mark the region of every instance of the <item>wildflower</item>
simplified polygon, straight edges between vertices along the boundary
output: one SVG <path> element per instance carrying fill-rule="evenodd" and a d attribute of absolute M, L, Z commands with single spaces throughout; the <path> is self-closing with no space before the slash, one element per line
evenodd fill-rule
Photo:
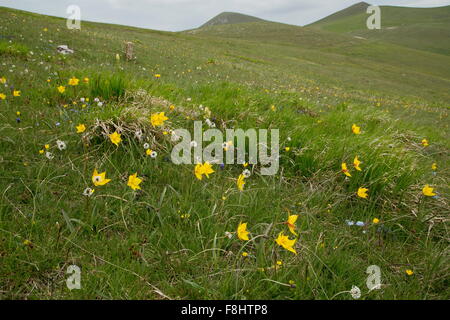
<path fill-rule="evenodd" d="M 95 186 L 102 186 L 110 182 L 112 180 L 110 179 L 106 179 L 106 172 L 101 173 L 99 174 L 95 168 L 92 177 L 92 181 Z"/>
<path fill-rule="evenodd" d="M 21 91 L 15 90 L 13 92 L 13 96 L 15 97 L 19 97 L 21 95 Z"/>
<path fill-rule="evenodd" d="M 194 140 L 190 142 L 190 147 L 192 148 L 196 148 L 198 145 L 198 143 Z"/>
<path fill-rule="evenodd" d="M 175 108 L 175 106 L 174 105 L 170 105 L 169 109 L 172 110 L 176 109 Z"/>
<path fill-rule="evenodd" d="M 133 174 L 135 175 L 130 175 L 128 181 L 127 185 L 134 190 L 141 189 L 139 185 L 142 181 L 143 180 L 138 177 L 137 178 L 137 173 Z"/>
<path fill-rule="evenodd" d="M 359 299 L 361 296 L 361 291 L 359 287 L 353 285 L 351 291 L 350 289 L 350 293 L 352 297 L 352 298 L 357 299 Z"/>
<path fill-rule="evenodd" d="M 92 196 L 92 195 L 95 191 L 95 190 L 91 188 L 87 188 L 83 191 L 83 195 L 88 197 Z"/>
<path fill-rule="evenodd" d="M 136 130 L 135 135 L 135 137 L 139 140 L 141 140 L 143 135 L 143 134 L 142 130 Z"/>
<path fill-rule="evenodd" d="M 248 241 L 249 239 L 248 235 L 249 233 L 246 229 L 247 227 L 247 223 L 240 223 L 237 229 L 237 235 L 239 239 L 244 241 Z"/>
<path fill-rule="evenodd" d="M 209 178 L 209 174 L 216 172 L 212 169 L 212 166 L 208 163 L 210 162 L 205 162 L 204 164 L 200 164 L 200 163 L 196 165 L 194 172 L 197 178 L 197 179 L 202 180 L 204 174 L 207 178 Z"/>
<path fill-rule="evenodd" d="M 424 147 L 428 147 L 429 145 L 429 143 L 427 139 L 423 139 L 421 142 Z"/>
<path fill-rule="evenodd" d="M 89 78 L 85 77 L 83 80 L 83 82 L 87 84 L 88 82 L 89 84 Z"/>
<path fill-rule="evenodd" d="M 248 255 L 248 253 L 247 252 L 243 252 L 242 255 L 243 257 L 247 257 Z"/>
<path fill-rule="evenodd" d="M 372 222 L 373 224 L 377 224 L 381 221 L 377 218 L 374 218 Z"/>
<path fill-rule="evenodd" d="M 360 127 L 355 124 L 353 124 L 352 127 L 352 132 L 357 135 L 361 134 Z"/>
<path fill-rule="evenodd" d="M 243 165 L 244 168 L 248 167 L 249 163 L 247 162 L 246 161 Z"/>
<path fill-rule="evenodd" d="M 288 219 L 286 223 L 287 224 L 289 229 L 291 233 L 297 236 L 297 233 L 295 232 L 296 226 L 295 224 L 298 218 L 298 215 L 289 215 Z"/>
<path fill-rule="evenodd" d="M 285 249 L 296 254 L 297 254 L 296 250 L 293 247 L 295 244 L 297 240 L 296 239 L 290 240 L 288 236 L 285 236 L 283 232 L 280 232 L 277 239 L 275 240 L 277 244 L 281 246 Z"/>
<path fill-rule="evenodd" d="M 5 82 L 7 81 L 5 77 L 1 77 L 0 79 L 0 83 L 3 84 L 7 83 Z"/>
<path fill-rule="evenodd" d="M 70 79 L 69 80 L 68 84 L 71 86 L 77 86 L 79 83 L 79 79 L 75 78 L 77 77 L 73 77 Z"/>
<path fill-rule="evenodd" d="M 78 124 L 80 125 L 76 126 L 77 133 L 81 133 L 85 132 L 86 128 L 87 127 L 83 124 Z"/>
<path fill-rule="evenodd" d="M 353 167 L 354 166 L 356 170 L 361 171 L 362 171 L 360 167 L 361 161 L 360 162 L 357 155 L 354 159 L 353 163 Z"/>
<path fill-rule="evenodd" d="M 362 198 L 366 199 L 368 196 L 367 191 L 370 189 L 360 187 L 357 192 L 357 195 Z"/>
<path fill-rule="evenodd" d="M 275 263 L 279 266 L 283 265 L 282 264 L 282 261 L 279 260 Z"/>
<path fill-rule="evenodd" d="M 0 100 L 5 100 L 6 99 L 6 95 L 2 93 L 0 93 Z"/>
<path fill-rule="evenodd" d="M 50 152 L 46 152 L 45 155 L 49 160 L 52 160 L 54 157 L 52 153 Z"/>
<path fill-rule="evenodd" d="M 437 170 L 437 163 L 433 163 L 431 167 L 432 170 L 435 171 Z"/>
<path fill-rule="evenodd" d="M 272 104 L 271 109 L 274 113 L 276 111 L 276 107 L 277 106 L 273 105 Z"/>
<path fill-rule="evenodd" d="M 241 173 L 237 180 L 237 186 L 240 191 L 243 191 L 244 190 L 245 180 L 245 176 L 242 174 Z"/>
<path fill-rule="evenodd" d="M 414 271 L 410 269 L 406 269 L 408 270 L 405 270 L 405 272 L 408 276 L 412 276 L 414 273 Z"/>
<path fill-rule="evenodd" d="M 149 143 L 144 143 L 143 148 L 146 150 L 150 149 L 150 147 Z"/>
<path fill-rule="evenodd" d="M 288 281 L 288 282 L 291 287 L 291 288 L 295 288 L 296 286 L 295 281 L 291 280 Z"/>
<path fill-rule="evenodd" d="M 116 145 L 117 147 L 121 141 L 121 135 L 119 134 L 115 131 L 114 133 L 109 135 L 109 137 L 112 143 Z"/>
<path fill-rule="evenodd" d="M 347 165 L 345 162 L 341 164 L 341 167 L 342 171 L 346 176 L 351 177 L 351 173 L 350 175 L 349 171 L 347 167 Z"/>
<path fill-rule="evenodd" d="M 233 235 L 231 232 L 226 231 L 225 234 L 226 237 L 230 239 L 234 236 Z"/>
<path fill-rule="evenodd" d="M 433 192 L 434 188 L 430 187 L 427 183 L 427 185 L 425 185 L 423 189 L 422 190 L 422 191 L 425 196 L 429 196 L 431 197 L 436 195 L 437 194 Z"/>
<path fill-rule="evenodd" d="M 27 239 L 26 238 L 23 242 L 24 245 L 26 246 L 30 246 L 31 247 L 32 246 L 32 242 Z"/>
<path fill-rule="evenodd" d="M 39 154 L 44 154 L 45 151 L 42 149 L 40 151 L 39 149 Z"/>
<path fill-rule="evenodd" d="M 65 92 L 66 88 L 64 86 L 60 86 L 58 87 L 57 88 L 57 89 L 61 94 Z"/>
<path fill-rule="evenodd" d="M 246 169 L 241 173 L 243 174 L 245 178 L 249 178 L 251 175 L 251 174 L 250 170 Z"/>
<path fill-rule="evenodd" d="M 290 151 L 290 147 L 285 147 L 285 151 L 288 152 Z"/>
<path fill-rule="evenodd" d="M 233 142 L 231 141 L 226 141 L 228 142 L 224 142 L 222 145 L 222 149 L 223 147 L 224 151 L 228 151 L 229 148 L 233 146 Z"/>
<path fill-rule="evenodd" d="M 160 126 L 164 124 L 164 121 L 168 120 L 168 117 L 165 116 L 164 112 L 159 112 L 161 113 L 153 113 L 151 116 L 150 120 L 151 124 L 155 127 Z"/>
<path fill-rule="evenodd" d="M 154 76 L 155 78 L 159 78 L 162 76 L 159 74 L 155 74 Z"/>
<path fill-rule="evenodd" d="M 60 140 L 58 140 L 56 141 L 58 149 L 62 151 L 66 149 L 66 147 L 67 147 L 65 142 Z"/>

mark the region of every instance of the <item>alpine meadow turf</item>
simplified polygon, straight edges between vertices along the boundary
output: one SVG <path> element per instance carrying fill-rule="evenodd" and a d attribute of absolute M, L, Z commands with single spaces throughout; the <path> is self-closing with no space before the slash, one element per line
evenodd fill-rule
<path fill-rule="evenodd" d="M 371 38 L 354 30 L 355 18 L 344 14 L 324 26 L 299 27 L 264 21 L 221 24 L 175 33 L 82 21 L 81 30 L 67 30 L 66 20 L 0 7 L 0 221 L 0 299 L 353 299 L 349 291 L 356 285 L 362 290 L 361 299 L 449 299 L 449 159 L 450 55 L 443 41 L 426 50 L 428 40 L 417 43 L 411 35 L 398 42 L 388 33 Z M 171 132 L 179 127 L 192 130 L 194 121 L 208 119 L 220 129 L 233 128 L 280 129 L 280 170 L 273 177 L 260 175 L 260 165 L 211 165 L 214 172 L 197 179 L 194 165 L 174 165 L 169 157 L 174 143 Z M 71 264 L 81 267 L 81 290 L 68 290 L 66 270 Z M 369 291 L 366 285 L 368 266 L 381 267 L 381 289 Z M 279 233 L 296 240 L 293 252 L 280 245 Z M 133 42 L 135 59 L 127 61 L 123 53 L 125 41 Z M 237 179 L 246 168 L 251 173 L 240 191 Z M 246 223 L 249 241 L 239 238 L 238 225 Z M 65 44 L 76 53 L 61 56 L 55 48 Z M 366 199 L 357 194 L 360 188 L 368 189 Z M 437 26 L 421 24 L 425 33 Z M 289 216 L 298 216 L 294 224 L 287 224 Z M 448 6 L 442 8 L 448 24 Z M 356 156 L 362 163 L 354 166 Z M 169 119 L 158 118 L 161 112 Z"/>

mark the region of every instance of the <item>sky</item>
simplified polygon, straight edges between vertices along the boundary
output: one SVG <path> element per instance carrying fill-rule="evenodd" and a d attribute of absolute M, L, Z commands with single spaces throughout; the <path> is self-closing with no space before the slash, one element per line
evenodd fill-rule
<path fill-rule="evenodd" d="M 158 30 L 173 31 L 179 31 L 196 28 L 221 12 L 228 11 L 243 13 L 268 20 L 296 25 L 306 25 L 354 4 L 361 0 L 0 0 L 0 6 L 14 8 L 53 16 L 66 17 L 70 16 L 66 13 L 68 5 L 78 5 L 81 10 L 81 20 L 119 24 Z M 388 5 L 418 7 L 432 7 L 450 5 L 450 0 L 366 0 L 366 2 L 376 5 Z"/>

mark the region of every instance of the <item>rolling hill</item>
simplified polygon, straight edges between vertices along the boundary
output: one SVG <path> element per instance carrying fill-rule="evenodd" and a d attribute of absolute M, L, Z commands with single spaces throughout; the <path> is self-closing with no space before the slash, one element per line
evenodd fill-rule
<path fill-rule="evenodd" d="M 229 24 L 245 23 L 252 22 L 258 22 L 265 21 L 265 20 L 255 17 L 239 13 L 231 12 L 223 12 L 211 19 L 201 26 L 202 27 L 214 26 L 218 25 Z"/>
<path fill-rule="evenodd" d="M 415 49 L 433 52 L 441 54 L 450 55 L 450 6 L 430 8 L 418 8 L 387 6 L 380 6 L 381 10 L 381 30 L 368 30 L 366 26 L 366 21 L 369 16 L 366 12 L 368 5 L 364 1 L 309 25 L 308 28 L 317 28 L 328 31 L 356 36 L 372 40 L 379 40 Z"/>

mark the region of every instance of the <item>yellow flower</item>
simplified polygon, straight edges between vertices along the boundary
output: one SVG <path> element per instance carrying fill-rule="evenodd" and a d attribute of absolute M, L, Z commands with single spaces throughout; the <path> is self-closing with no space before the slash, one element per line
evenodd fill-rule
<path fill-rule="evenodd" d="M 26 246 L 30 246 L 32 244 L 31 241 L 30 241 L 26 239 L 26 240 L 23 241 L 23 244 Z"/>
<path fill-rule="evenodd" d="M 243 252 L 242 255 L 243 257 L 247 257 L 248 255 L 248 253 L 247 252 Z"/>
<path fill-rule="evenodd" d="M 245 176 L 242 174 L 241 173 L 237 180 L 237 186 L 240 191 L 243 191 L 244 190 L 245 180 Z"/>
<path fill-rule="evenodd" d="M 77 133 L 82 133 L 86 130 L 86 126 L 83 124 L 78 124 L 80 125 L 76 126 Z"/>
<path fill-rule="evenodd" d="M 117 147 L 121 141 L 121 134 L 119 134 L 115 131 L 114 133 L 109 135 L 109 137 L 112 143 L 116 145 Z"/>
<path fill-rule="evenodd" d="M 7 83 L 5 82 L 7 81 L 5 77 L 1 77 L 0 79 L 0 83 L 3 84 Z"/>
<path fill-rule="evenodd" d="M 77 77 L 73 77 L 70 79 L 69 80 L 68 84 L 71 86 L 77 86 L 79 83 L 79 79 L 75 78 Z"/>
<path fill-rule="evenodd" d="M 61 93 L 64 93 L 66 88 L 64 86 L 60 86 L 58 88 L 57 86 L 57 90 Z"/>
<path fill-rule="evenodd" d="M 414 273 L 411 269 L 407 269 L 406 271 L 405 269 L 405 273 L 409 276 L 413 275 Z"/>
<path fill-rule="evenodd" d="M 92 181 L 95 186 L 102 186 L 110 182 L 112 180 L 110 179 L 106 179 L 106 172 L 101 173 L 99 174 L 95 168 L 94 171 L 92 175 Z"/>
<path fill-rule="evenodd" d="M 243 165 L 244 169 L 245 168 L 250 164 L 247 162 L 245 162 Z"/>
<path fill-rule="evenodd" d="M 43 147 L 45 147 L 45 149 L 49 149 L 50 148 L 49 144 L 47 144 Z"/>
<path fill-rule="evenodd" d="M 360 187 L 357 192 L 357 195 L 362 198 L 366 199 L 368 196 L 367 191 L 370 190 L 366 188 L 362 188 Z"/>
<path fill-rule="evenodd" d="M 155 127 L 160 126 L 164 124 L 164 121 L 168 120 L 168 117 L 165 116 L 164 112 L 159 112 L 161 113 L 156 113 L 152 114 L 150 120 L 151 124 Z"/>
<path fill-rule="evenodd" d="M 372 224 L 377 224 L 381 221 L 377 218 L 374 218 L 372 222 L 374 223 Z"/>
<path fill-rule="evenodd" d="M 21 91 L 15 90 L 13 92 L 13 96 L 15 97 L 19 97 L 21 95 Z"/>
<path fill-rule="evenodd" d="M 0 93 L 0 98 L 1 100 L 5 100 L 6 99 L 6 95 L 2 93 Z"/>
<path fill-rule="evenodd" d="M 280 232 L 277 239 L 275 240 L 277 244 L 281 246 L 285 249 L 296 254 L 297 254 L 296 250 L 292 247 L 296 244 L 297 239 L 290 240 L 289 237 L 284 235 L 283 232 Z"/>
<path fill-rule="evenodd" d="M 427 183 L 427 185 L 425 185 L 423 189 L 422 190 L 422 191 L 425 196 L 429 196 L 431 197 L 436 195 L 437 194 L 433 192 L 433 189 L 435 188 L 430 187 Z"/>
<path fill-rule="evenodd" d="M 281 266 L 282 265 L 282 261 L 278 260 L 277 263 L 278 266 Z"/>
<path fill-rule="evenodd" d="M 287 224 L 289 229 L 291 233 L 297 236 L 297 233 L 295 232 L 296 226 L 295 224 L 298 218 L 298 215 L 289 215 L 288 219 L 286 223 Z"/>
<path fill-rule="evenodd" d="M 246 229 L 247 227 L 247 223 L 240 223 L 237 229 L 237 235 L 240 240 L 247 241 L 249 240 L 249 236 L 248 238 L 249 233 Z"/>
<path fill-rule="evenodd" d="M 360 162 L 357 155 L 354 159 L 353 163 L 353 167 L 354 166 L 356 170 L 361 171 L 362 171 L 360 167 L 361 161 Z"/>
<path fill-rule="evenodd" d="M 170 105 L 169 109 L 172 110 L 176 109 L 175 108 L 175 106 L 174 105 Z"/>
<path fill-rule="evenodd" d="M 135 175 L 130 175 L 128 181 L 127 185 L 134 190 L 141 189 L 139 185 L 142 181 L 143 180 L 138 177 L 137 178 L 137 173 L 133 174 Z"/>
<path fill-rule="evenodd" d="M 285 151 L 288 152 L 290 151 L 290 147 L 285 147 Z"/>
<path fill-rule="evenodd" d="M 431 167 L 432 170 L 435 171 L 437 170 L 437 163 L 433 163 Z"/>
<path fill-rule="evenodd" d="M 276 111 L 276 107 L 273 105 L 272 104 L 271 109 L 274 113 Z"/>
<path fill-rule="evenodd" d="M 429 145 L 429 143 L 427 139 L 423 139 L 421 142 L 424 147 L 430 146 Z"/>
<path fill-rule="evenodd" d="M 85 83 L 89 83 L 89 81 L 90 79 L 86 77 L 83 79 L 84 84 Z"/>
<path fill-rule="evenodd" d="M 342 163 L 341 166 L 342 171 L 346 176 L 351 177 L 351 174 L 350 174 L 346 163 Z"/>
<path fill-rule="evenodd" d="M 357 135 L 361 134 L 360 127 L 355 124 L 353 124 L 352 127 L 352 132 Z"/>
<path fill-rule="evenodd" d="M 162 76 L 159 74 L 155 74 L 154 76 L 155 78 L 159 78 Z"/>
<path fill-rule="evenodd" d="M 40 151 L 39 149 L 39 154 L 44 154 L 45 151 L 42 149 Z"/>
<path fill-rule="evenodd" d="M 19 112 L 18 110 L 16 113 L 17 116 L 20 116 L 21 114 L 20 110 Z"/>
<path fill-rule="evenodd" d="M 194 171 L 195 175 L 198 178 L 196 179 L 202 180 L 204 174 L 207 178 L 209 178 L 209 174 L 216 172 L 212 169 L 211 163 L 210 165 L 209 162 L 205 162 L 204 164 L 197 164 Z"/>

